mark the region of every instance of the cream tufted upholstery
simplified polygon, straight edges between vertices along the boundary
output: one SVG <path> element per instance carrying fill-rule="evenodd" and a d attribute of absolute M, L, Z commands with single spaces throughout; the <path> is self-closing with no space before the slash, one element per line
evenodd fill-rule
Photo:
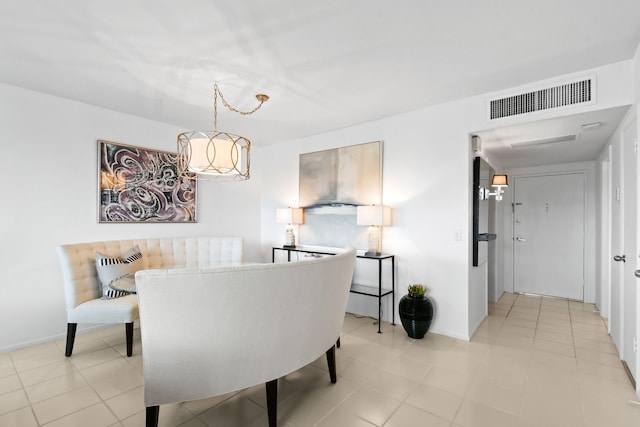
<path fill-rule="evenodd" d="M 144 397 L 147 408 L 147 425 L 157 425 L 158 407 L 162 404 L 200 399 L 223 394 L 266 382 L 270 424 L 275 425 L 277 379 L 309 364 L 326 352 L 330 367 L 331 379 L 335 383 L 335 359 L 331 360 L 343 323 L 355 262 L 355 249 L 349 249 L 339 255 L 290 263 L 258 264 L 200 270 L 147 270 L 136 273 L 140 315 L 144 377 Z"/>
<path fill-rule="evenodd" d="M 172 268 L 207 268 L 224 265 L 236 265 L 242 263 L 242 237 L 195 237 L 193 238 L 168 238 L 121 240 L 71 244 L 58 246 L 58 253 L 63 275 L 68 324 L 66 356 L 71 356 L 77 323 L 125 323 L 127 327 L 127 354 L 131 356 L 131 342 L 134 322 L 138 317 L 138 298 L 134 295 L 108 300 L 101 299 L 101 286 L 95 266 L 95 253 L 99 252 L 108 256 L 118 256 L 137 244 L 142 252 L 145 269 Z"/>

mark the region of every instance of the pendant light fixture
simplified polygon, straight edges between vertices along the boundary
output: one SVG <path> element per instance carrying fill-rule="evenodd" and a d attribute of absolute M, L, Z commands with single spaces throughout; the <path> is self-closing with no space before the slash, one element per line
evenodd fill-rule
<path fill-rule="evenodd" d="M 262 93 L 255 96 L 259 103 L 254 109 L 247 111 L 240 111 L 234 108 L 225 100 L 216 83 L 214 83 L 214 131 L 190 131 L 179 134 L 177 138 L 178 158 L 178 173 L 182 176 L 192 179 L 220 181 L 228 181 L 247 180 L 250 176 L 250 141 L 245 137 L 217 130 L 217 107 L 218 95 L 225 107 L 234 112 L 244 115 L 250 115 L 256 111 L 270 98 Z"/>

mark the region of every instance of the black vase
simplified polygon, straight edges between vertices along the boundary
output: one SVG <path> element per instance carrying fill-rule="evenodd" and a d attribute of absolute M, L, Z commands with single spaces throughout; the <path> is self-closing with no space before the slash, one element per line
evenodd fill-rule
<path fill-rule="evenodd" d="M 429 329 L 433 318 L 433 307 L 432 303 L 428 297 L 413 297 L 406 295 L 399 300 L 399 315 L 403 326 L 409 337 L 416 339 L 422 339 Z"/>

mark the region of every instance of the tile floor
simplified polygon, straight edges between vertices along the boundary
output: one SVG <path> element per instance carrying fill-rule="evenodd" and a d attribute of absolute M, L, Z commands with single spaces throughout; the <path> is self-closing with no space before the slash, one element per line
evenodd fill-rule
<path fill-rule="evenodd" d="M 430 333 L 422 340 L 409 339 L 400 325 L 383 324 L 383 334 L 377 334 L 371 319 L 346 314 L 341 347 L 337 352 L 338 383 L 330 385 L 324 357 L 280 381 L 278 414 L 280 427 L 358 427 L 471 426 L 512 427 L 557 426 L 640 426 L 640 407 L 629 402 L 638 400 L 620 363 L 602 320 L 591 305 L 557 299 L 505 294 L 498 303 L 490 304 L 490 313 L 470 343 Z M 0 426 L 92 426 L 144 426 L 142 364 L 138 339 L 131 358 L 124 357 L 124 327 L 119 326 L 77 336 L 73 357 L 64 358 L 62 340 L 0 355 Z M 229 426 L 240 427 L 267 426 L 264 387 L 259 386 L 243 391 L 201 401 L 160 406 L 160 426 Z"/>

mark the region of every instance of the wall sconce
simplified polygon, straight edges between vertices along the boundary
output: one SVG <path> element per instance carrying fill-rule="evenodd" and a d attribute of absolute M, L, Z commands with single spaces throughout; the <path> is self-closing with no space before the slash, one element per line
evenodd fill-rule
<path fill-rule="evenodd" d="M 496 192 L 490 192 L 489 189 L 483 188 L 481 187 L 479 190 L 479 200 L 488 200 L 490 196 L 495 196 L 495 201 L 501 201 L 504 192 L 503 187 L 508 187 L 507 175 L 494 175 L 491 182 L 491 186 L 496 188 Z"/>
<path fill-rule="evenodd" d="M 277 223 L 286 223 L 285 233 L 284 248 L 296 248 L 295 238 L 295 234 L 293 229 L 293 225 L 303 224 L 303 209 L 299 208 L 278 208 L 276 214 Z"/>
<path fill-rule="evenodd" d="M 367 256 L 377 256 L 381 255 L 381 226 L 391 225 L 391 211 L 390 207 L 377 205 L 371 206 L 357 206 L 357 225 L 363 225 L 368 226 L 368 249 L 365 254 Z"/>

